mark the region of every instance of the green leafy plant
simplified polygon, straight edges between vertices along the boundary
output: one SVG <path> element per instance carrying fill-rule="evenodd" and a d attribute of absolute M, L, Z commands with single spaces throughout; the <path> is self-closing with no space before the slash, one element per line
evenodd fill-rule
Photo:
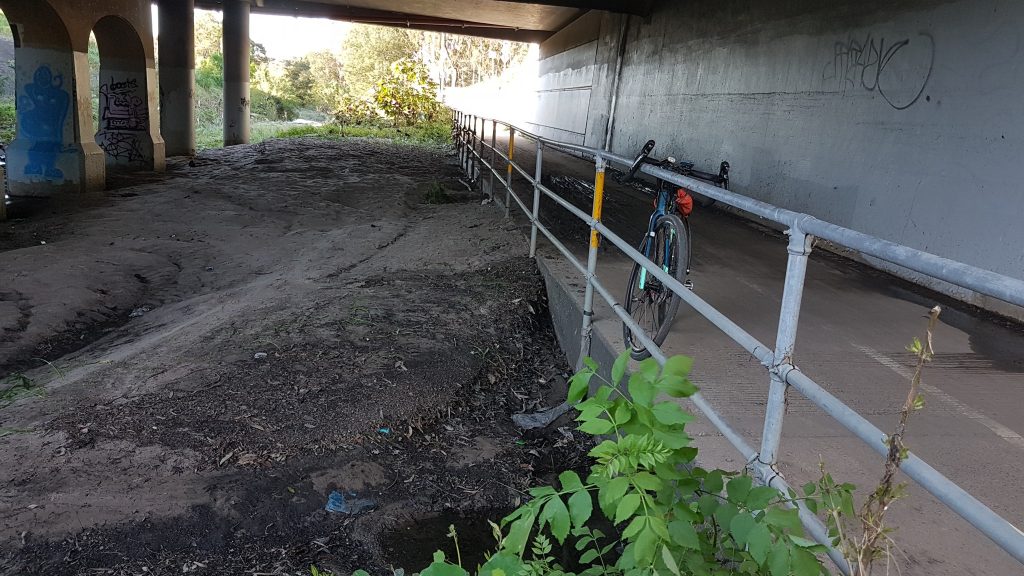
<path fill-rule="evenodd" d="M 933 356 L 932 335 L 940 310 L 937 306 L 931 311 L 924 341 L 915 338 L 907 350 L 916 356 L 917 366 L 894 433 L 885 439 L 889 448 L 881 480 L 858 510 L 852 484 L 837 482 L 821 464 L 821 478 L 785 495 L 772 487 L 755 485 L 753 478 L 743 473 L 704 469 L 693 465 L 697 452 L 684 428 L 693 418 L 674 401 L 661 398 L 686 398 L 698 390 L 687 378 L 693 361 L 680 355 L 669 359 L 662 368 L 654 359 L 644 360 L 627 379 L 628 350 L 612 365 L 610 382 L 602 377 L 594 360 L 584 359 L 585 367 L 569 381 L 568 402 L 578 410 L 579 429 L 600 441 L 589 453 L 593 462 L 585 479 L 573 470 L 560 473 L 557 486 L 543 486 L 530 489 L 531 500 L 504 518 L 500 525 L 491 523 L 498 550 L 475 572 L 481 576 L 589 576 L 694 575 L 816 576 L 829 573 L 820 561 L 827 548 L 805 537 L 796 506 L 798 502 L 825 519 L 831 544 L 846 557 L 850 573 L 869 576 L 878 559 L 892 559 L 892 530 L 884 520 L 890 505 L 905 494 L 905 485 L 894 482 L 897 470 L 910 454 L 903 441 L 909 416 L 925 405 L 920 391 L 923 368 Z M 421 576 L 469 576 L 460 559 L 454 565 L 440 551 Z M 558 546 L 567 565 L 559 564 Z"/>
<path fill-rule="evenodd" d="M 477 572 L 497 576 L 578 574 L 582 576 L 659 574 L 690 575 L 745 574 L 816 576 L 825 572 L 817 557 L 825 548 L 804 537 L 803 528 L 789 498 L 771 487 L 755 486 L 751 476 L 719 470 L 708 470 L 692 465 L 697 453 L 684 429 L 693 417 L 672 400 L 658 400 L 659 396 L 685 398 L 698 390 L 687 378 L 693 360 L 680 356 L 670 358 L 662 369 L 653 359 L 644 360 L 621 388 L 629 357 L 627 351 L 612 366 L 611 381 L 603 380 L 593 360 L 570 380 L 568 399 L 579 412 L 579 430 L 602 439 L 590 452 L 594 463 L 585 479 L 572 470 L 560 474 L 558 486 L 540 486 L 529 491 L 533 499 L 506 517 L 496 531 L 498 550 Z M 571 567 L 559 564 L 552 551 L 555 544 L 573 550 Z M 441 556 L 428 569 L 432 575 L 454 568 Z M 613 526 L 610 536 L 596 526 Z M 467 574 L 460 566 L 460 572 L 442 572 L 447 576 Z"/>
<path fill-rule="evenodd" d="M 425 66 L 421 63 L 411 59 L 403 59 L 394 63 L 391 68 L 391 73 L 380 80 L 374 90 L 374 103 L 387 117 L 400 124 L 407 125 L 419 122 L 437 120 L 443 108 L 437 98 L 437 83 L 432 80 Z"/>
<path fill-rule="evenodd" d="M 8 405 L 19 399 L 27 397 L 40 397 L 45 395 L 44 389 L 33 382 L 34 381 L 22 374 L 14 374 L 0 381 L 0 409 Z"/>

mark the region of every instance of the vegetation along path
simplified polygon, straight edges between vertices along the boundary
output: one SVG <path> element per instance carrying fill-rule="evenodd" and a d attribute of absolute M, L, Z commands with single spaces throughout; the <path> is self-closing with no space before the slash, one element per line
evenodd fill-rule
<path fill-rule="evenodd" d="M 555 405 L 564 398 L 566 367 L 549 325 L 542 284 L 518 234 L 463 184 L 441 149 L 360 139 L 334 141 L 302 138 L 204 152 L 191 163 L 174 162 L 166 175 L 136 175 L 94 207 L 3 223 L 0 248 L 0 403 L 0 574 L 308 574 L 312 565 L 338 572 L 424 566 L 452 522 L 465 526 L 463 545 L 475 534 L 491 543 L 484 517 L 498 518 L 523 501 L 523 490 L 578 462 L 586 450 L 580 434 L 557 422 L 541 434 L 523 435 L 509 415 Z M 422 533 L 436 536 L 421 545 L 410 544 Z"/>

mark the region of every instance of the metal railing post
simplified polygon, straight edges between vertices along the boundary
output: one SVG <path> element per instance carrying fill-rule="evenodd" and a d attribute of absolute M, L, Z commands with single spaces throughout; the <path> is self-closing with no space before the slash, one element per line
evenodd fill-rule
<path fill-rule="evenodd" d="M 468 132 L 471 115 L 464 115 L 463 128 L 463 141 L 464 157 L 463 170 L 469 175 L 471 160 L 469 146 L 469 139 Z"/>
<path fill-rule="evenodd" d="M 586 285 L 583 308 L 583 318 L 581 330 L 581 337 L 580 352 L 577 362 L 577 369 L 583 369 L 583 359 L 589 355 L 590 351 L 592 336 L 593 306 L 594 294 L 594 282 L 596 274 L 597 259 L 600 237 L 595 224 L 600 221 L 602 212 L 606 162 L 602 157 L 596 156 L 595 163 L 594 198 L 592 210 L 592 215 L 594 222 L 592 222 L 588 255 Z"/>
<path fill-rule="evenodd" d="M 477 165 L 476 174 L 477 178 L 482 178 L 484 141 L 484 132 L 485 118 L 479 118 L 479 128 L 475 122 L 474 125 L 474 131 L 476 142 L 475 150 L 478 150 L 477 159 Z"/>
<path fill-rule="evenodd" d="M 538 229 L 538 223 L 541 191 L 540 190 L 542 174 L 543 142 L 537 139 L 536 146 L 536 156 L 534 182 L 534 193 L 531 225 L 530 250 L 529 254 L 531 258 L 535 256 L 536 252 Z"/>
<path fill-rule="evenodd" d="M 482 154 L 483 150 L 482 139 L 484 119 L 476 116 L 474 123 L 474 146 L 475 168 L 475 179 L 479 179 L 482 175 Z"/>
<path fill-rule="evenodd" d="M 453 134 L 453 143 L 456 149 L 456 154 L 460 167 L 462 163 L 461 131 L 461 111 L 455 111 Z"/>
<path fill-rule="evenodd" d="M 472 134 L 469 145 L 470 147 L 470 171 L 469 175 L 471 180 L 475 180 L 477 172 L 477 161 L 475 156 L 476 150 L 476 140 L 477 134 L 476 129 L 478 116 L 472 114 L 471 119 L 471 128 Z"/>
<path fill-rule="evenodd" d="M 808 259 L 812 249 L 813 237 L 806 234 L 794 226 L 789 229 L 788 260 L 772 367 L 770 371 L 770 382 L 760 454 L 758 458 L 762 463 L 772 466 L 776 465 L 786 409 L 788 385 L 779 370 L 779 366 L 791 364 L 796 338 Z"/>
<path fill-rule="evenodd" d="M 505 218 L 509 218 L 510 214 L 510 207 L 512 188 L 513 167 L 512 165 L 514 153 L 515 129 L 516 128 L 510 127 L 509 134 L 508 156 L 506 188 L 505 211 Z"/>
<path fill-rule="evenodd" d="M 491 148 L 490 193 L 492 200 L 495 194 L 494 181 L 495 170 L 496 148 L 496 131 L 497 121 L 492 119 Z"/>
<path fill-rule="evenodd" d="M 465 130 L 466 115 L 461 112 L 459 122 L 459 154 L 460 166 L 465 172 L 466 166 Z"/>

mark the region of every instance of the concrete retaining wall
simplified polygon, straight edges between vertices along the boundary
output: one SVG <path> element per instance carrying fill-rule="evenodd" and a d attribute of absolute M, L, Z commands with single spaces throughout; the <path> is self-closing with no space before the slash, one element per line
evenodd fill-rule
<path fill-rule="evenodd" d="M 1024 195 L 1021 191 L 1019 163 L 1024 156 L 1024 61 L 1020 54 L 1024 24 L 1024 3 L 1008 0 L 911 0 L 902 2 L 785 0 L 743 1 L 695 0 L 686 3 L 660 1 L 649 18 L 629 18 L 611 144 L 613 152 L 630 155 L 649 137 L 658 140 L 657 154 L 678 156 L 709 169 L 728 159 L 732 167 L 732 190 L 867 233 L 1018 278 L 1024 278 Z M 541 46 L 541 83 L 535 127 L 546 135 L 603 148 L 611 107 L 616 54 L 625 17 L 589 13 Z M 966 300 L 995 310 L 1001 307 L 978 296 L 945 289 Z M 941 290 L 941 285 L 915 278 Z"/>

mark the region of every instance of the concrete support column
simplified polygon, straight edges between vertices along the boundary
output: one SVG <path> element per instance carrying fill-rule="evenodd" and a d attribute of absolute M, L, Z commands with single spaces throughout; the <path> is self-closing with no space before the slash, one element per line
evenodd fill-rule
<path fill-rule="evenodd" d="M 159 33 L 158 37 L 159 55 L 160 125 L 167 156 L 193 155 L 196 147 L 194 94 L 195 78 L 194 22 L 194 0 L 161 0 L 159 4 Z"/>
<path fill-rule="evenodd" d="M 250 143 L 250 45 L 249 28 L 250 6 L 249 0 L 225 0 L 224 5 L 223 36 L 224 76 L 224 146 Z"/>
<path fill-rule="evenodd" d="M 94 140 L 105 151 L 107 172 L 123 172 L 143 170 L 164 170 L 165 149 L 158 125 L 158 97 L 154 87 L 156 72 L 154 63 L 147 53 L 146 46 L 140 35 L 130 23 L 117 16 L 106 16 L 98 21 L 93 28 L 98 46 L 100 59 L 98 125 Z M 89 91 L 78 93 L 89 102 Z"/>
<path fill-rule="evenodd" d="M 105 186 L 105 168 L 103 152 L 95 143 L 89 128 L 92 123 L 89 93 L 89 67 L 87 54 L 64 48 L 23 46 L 16 48 L 15 78 L 17 101 L 17 135 L 7 148 L 7 169 L 11 196 L 54 196 L 63 193 L 76 193 L 102 190 Z"/>

